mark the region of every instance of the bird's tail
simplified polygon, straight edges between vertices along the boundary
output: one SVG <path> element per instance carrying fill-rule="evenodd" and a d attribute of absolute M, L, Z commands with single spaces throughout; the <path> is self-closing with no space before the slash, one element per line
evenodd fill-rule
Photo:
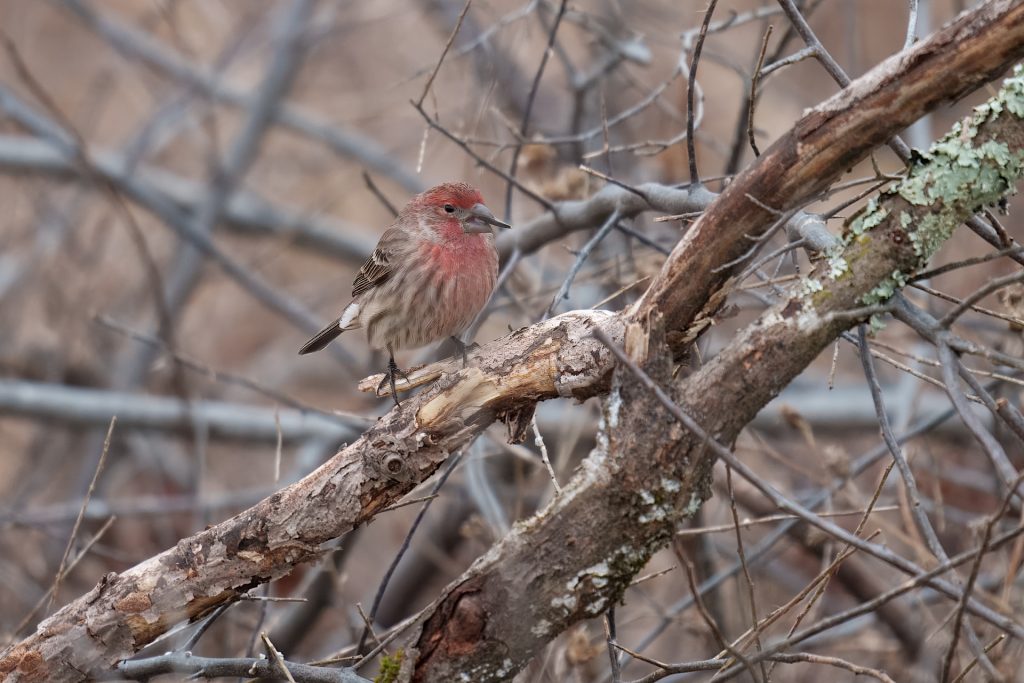
<path fill-rule="evenodd" d="M 333 321 L 308 340 L 299 350 L 299 356 L 318 351 L 324 348 L 344 331 L 359 326 L 358 320 L 359 306 L 358 302 L 352 302 L 345 310 L 341 316 Z"/>

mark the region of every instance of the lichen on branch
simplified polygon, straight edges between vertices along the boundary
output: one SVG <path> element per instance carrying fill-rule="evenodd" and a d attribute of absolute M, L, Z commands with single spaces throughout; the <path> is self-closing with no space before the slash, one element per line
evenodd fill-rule
<path fill-rule="evenodd" d="M 508 680 L 507 661 L 521 667 L 558 633 L 621 599 L 632 578 L 667 541 L 679 520 L 692 514 L 707 496 L 710 472 L 716 458 L 705 441 L 674 422 L 648 393 L 620 369 L 616 371 L 605 405 L 597 445 L 578 472 L 548 506 L 527 522 L 520 523 L 445 592 L 408 646 L 417 657 L 411 680 Z M 700 427 L 722 444 L 732 444 L 746 424 L 836 338 L 862 318 L 846 315 L 880 287 L 891 293 L 924 264 L 956 226 L 978 208 L 1009 193 L 1020 176 L 1024 134 L 1020 103 L 1021 75 L 1018 70 L 996 100 L 1004 104 L 978 110 L 974 135 L 943 139 L 946 152 L 959 149 L 954 158 L 939 149 L 919 159 L 908 174 L 907 187 L 957 189 L 924 205 L 914 204 L 895 190 L 878 197 L 848 225 L 841 240 L 804 280 L 754 322 L 741 330 L 719 354 L 682 382 L 673 379 L 659 316 L 628 323 L 625 335 L 626 354 L 647 371 Z M 938 167 L 952 160 L 966 161 L 966 167 L 949 171 Z M 960 181 L 938 182 L 952 171 Z"/>
<path fill-rule="evenodd" d="M 971 116 L 956 124 L 925 153 L 915 155 L 904 178 L 872 200 L 848 222 L 841 243 L 830 258 L 838 260 L 841 252 L 852 247 L 870 231 L 891 229 L 902 231 L 908 237 L 913 254 L 862 298 L 862 304 L 871 305 L 885 302 L 917 271 L 923 268 L 965 218 L 987 206 L 996 204 L 1012 193 L 1024 170 L 1024 151 L 1021 147 L 1022 135 L 1019 124 L 1024 116 L 1024 67 L 1019 64 L 994 97 L 975 108 Z M 841 277 L 846 273 L 829 271 L 831 277 Z M 892 236 L 900 244 L 898 232 Z"/>

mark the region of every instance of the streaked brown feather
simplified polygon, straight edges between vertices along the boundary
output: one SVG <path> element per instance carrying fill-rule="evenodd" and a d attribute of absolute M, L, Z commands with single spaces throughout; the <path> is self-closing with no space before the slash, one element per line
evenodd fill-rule
<path fill-rule="evenodd" d="M 393 226 L 383 234 L 372 254 L 362 266 L 353 283 L 352 297 L 355 297 L 387 281 L 395 271 L 393 263 L 396 252 L 404 237 L 402 231 Z"/>

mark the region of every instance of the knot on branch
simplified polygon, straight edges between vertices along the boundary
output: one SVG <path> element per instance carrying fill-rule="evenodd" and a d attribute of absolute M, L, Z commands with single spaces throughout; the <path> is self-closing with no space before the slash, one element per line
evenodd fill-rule
<path fill-rule="evenodd" d="M 373 443 L 374 449 L 366 452 L 366 458 L 371 474 L 376 474 L 378 478 L 388 481 L 409 482 L 415 480 L 415 474 L 408 463 L 408 455 L 404 443 L 396 437 L 389 435 L 382 435 Z"/>

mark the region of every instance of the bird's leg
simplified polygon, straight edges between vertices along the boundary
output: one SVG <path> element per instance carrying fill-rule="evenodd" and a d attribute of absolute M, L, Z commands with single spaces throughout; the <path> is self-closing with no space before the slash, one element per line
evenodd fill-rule
<path fill-rule="evenodd" d="M 387 382 L 390 387 L 392 397 L 395 403 L 396 407 L 400 407 L 400 403 L 397 397 L 396 383 L 395 376 L 400 374 L 408 384 L 410 381 L 406 373 L 397 367 L 391 345 L 388 346 L 389 355 L 388 368 L 384 378 L 377 387 L 377 394 L 379 395 L 381 390 Z"/>
<path fill-rule="evenodd" d="M 456 354 L 461 354 L 464 368 L 468 365 L 467 345 L 457 336 L 454 335 L 450 337 L 455 346 Z"/>

